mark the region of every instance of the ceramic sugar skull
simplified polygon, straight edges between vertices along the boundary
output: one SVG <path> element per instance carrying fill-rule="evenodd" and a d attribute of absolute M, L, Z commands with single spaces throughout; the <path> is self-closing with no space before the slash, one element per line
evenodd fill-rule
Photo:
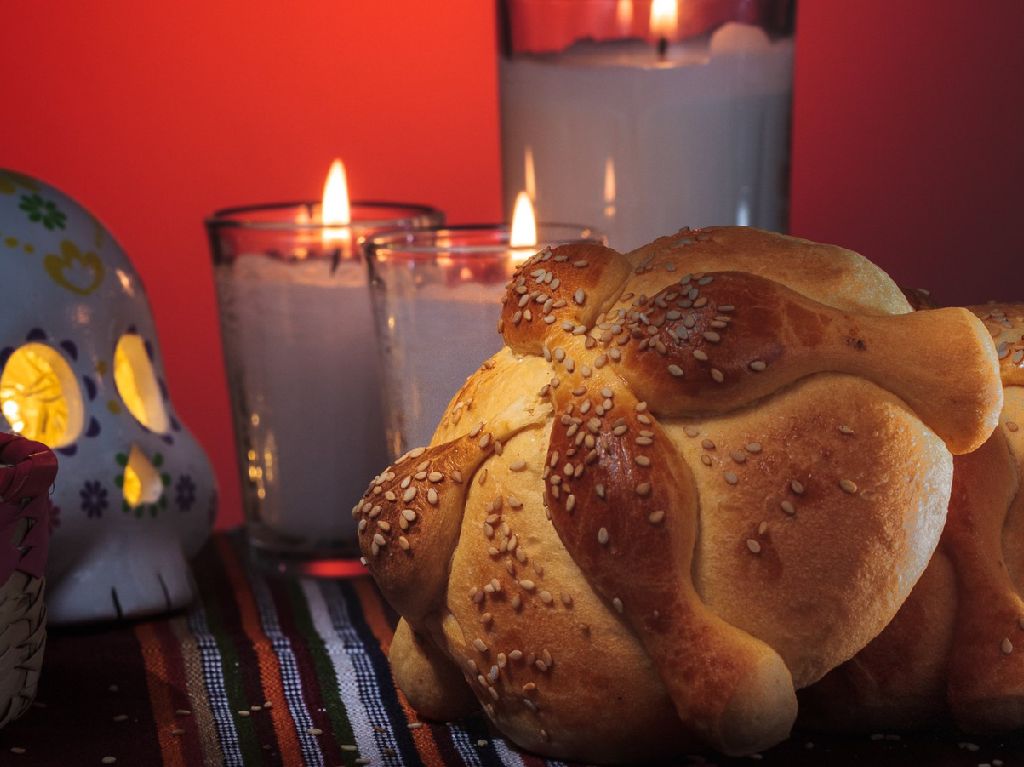
<path fill-rule="evenodd" d="M 53 538 L 47 571 L 49 615 L 52 623 L 74 623 L 155 613 L 187 604 L 193 591 L 186 559 L 196 553 L 209 533 L 216 508 L 216 485 L 205 454 L 176 416 L 166 385 L 153 321 L 142 285 L 127 256 L 104 226 L 79 204 L 56 189 L 30 177 L 0 170 L 0 283 L 3 293 L 0 334 L 0 427 L 52 446 L 61 466 L 53 496 L 60 527 Z"/>

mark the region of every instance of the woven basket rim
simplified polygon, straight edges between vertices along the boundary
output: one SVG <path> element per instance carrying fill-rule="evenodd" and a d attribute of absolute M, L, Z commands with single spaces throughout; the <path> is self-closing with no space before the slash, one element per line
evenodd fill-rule
<path fill-rule="evenodd" d="M 50 532 L 53 525 L 55 511 L 48 494 L 56 478 L 58 465 L 55 454 L 46 446 L 17 435 L 0 432 L 0 584 L 6 583 L 14 572 L 19 571 L 39 578 L 44 574 L 48 553 Z"/>
<path fill-rule="evenodd" d="M 44 444 L 30 440 L 19 435 L 0 432 L 0 502 L 21 502 L 49 493 L 49 489 L 55 480 L 58 466 L 55 454 Z"/>

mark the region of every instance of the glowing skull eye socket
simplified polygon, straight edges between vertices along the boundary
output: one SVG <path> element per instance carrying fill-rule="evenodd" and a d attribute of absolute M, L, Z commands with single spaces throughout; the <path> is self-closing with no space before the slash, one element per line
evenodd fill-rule
<path fill-rule="evenodd" d="M 0 408 L 11 429 L 29 439 L 54 447 L 66 446 L 77 439 L 83 427 L 83 402 L 77 379 L 63 356 L 55 349 L 45 344 L 33 342 L 21 346 L 11 354 L 0 375 Z"/>
<path fill-rule="evenodd" d="M 170 424 L 153 368 L 141 337 L 136 334 L 125 334 L 119 339 L 115 349 L 113 372 L 115 386 L 126 408 L 141 424 L 151 431 L 161 433 L 166 432 Z"/>

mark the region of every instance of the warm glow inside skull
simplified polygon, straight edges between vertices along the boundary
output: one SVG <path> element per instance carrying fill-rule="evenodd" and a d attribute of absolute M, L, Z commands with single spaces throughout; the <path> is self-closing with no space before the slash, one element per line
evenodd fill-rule
<path fill-rule="evenodd" d="M 47 572 L 50 622 L 69 623 L 154 613 L 183 605 L 192 597 L 186 558 L 195 554 L 209 533 L 216 508 L 216 487 L 206 456 L 175 415 L 165 382 L 154 325 L 142 285 L 130 262 L 110 233 L 84 208 L 58 190 L 23 175 L 0 170 L 0 282 L 4 287 L 4 308 L 0 318 L 0 427 L 51 446 L 59 456 L 60 470 L 53 498 L 60 526 L 53 538 Z"/>

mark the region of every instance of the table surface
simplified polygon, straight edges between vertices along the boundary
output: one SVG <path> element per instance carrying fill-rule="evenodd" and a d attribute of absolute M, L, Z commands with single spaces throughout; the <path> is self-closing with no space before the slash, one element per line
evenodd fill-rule
<path fill-rule="evenodd" d="M 116 765 L 182 765 L 512 765 L 522 767 L 559 764 L 522 753 L 491 730 L 482 718 L 409 729 L 416 716 L 393 684 L 386 657 L 396 619 L 368 577 L 345 580 L 276 579 L 252 568 L 240 534 L 214 535 L 193 564 L 200 597 L 189 610 L 152 620 L 75 630 L 51 630 L 36 704 L 24 717 L 0 731 L 0 766 L 99 765 L 105 757 L 116 757 Z M 763 765 L 926 765 L 975 767 L 980 764 L 1024 765 L 1024 734 L 994 738 L 948 732 L 840 736 L 798 732 L 787 742 L 755 758 Z M 751 764 L 751 758 L 732 760 L 710 755 L 678 758 L 676 764 Z"/>

